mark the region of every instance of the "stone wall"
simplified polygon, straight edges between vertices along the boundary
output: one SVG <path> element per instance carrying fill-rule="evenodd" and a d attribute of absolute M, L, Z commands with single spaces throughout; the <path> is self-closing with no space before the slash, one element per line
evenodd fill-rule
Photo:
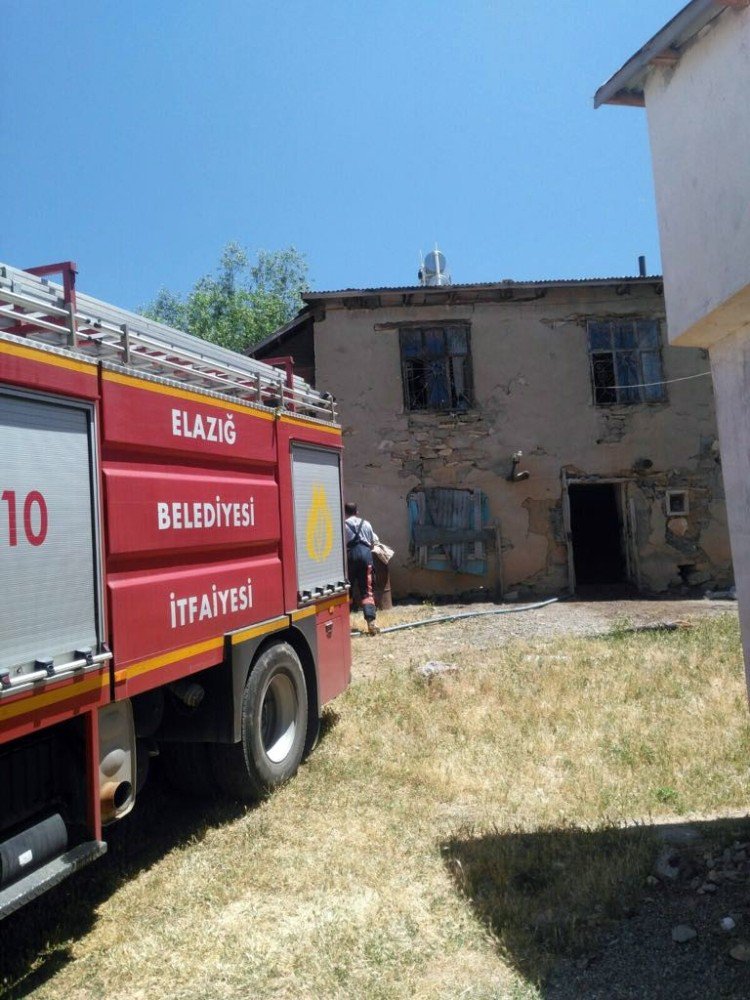
<path fill-rule="evenodd" d="M 626 480 L 626 495 L 636 519 L 632 579 L 646 592 L 682 591 L 700 586 L 725 587 L 731 576 L 710 377 L 691 378 L 670 385 L 668 403 L 598 407 L 593 404 L 586 331 L 586 318 L 664 316 L 660 285 L 654 282 L 630 288 L 584 284 L 549 290 L 524 300 L 412 306 L 381 299 L 379 307 L 350 308 L 343 302 L 329 301 L 315 325 L 316 381 L 337 396 L 345 434 L 345 490 L 397 554 L 391 565 L 394 593 L 441 594 L 502 590 L 523 596 L 564 592 L 568 586 L 568 551 L 563 511 L 563 476 L 588 480 Z M 499 523 L 500 559 L 490 550 L 484 577 L 420 569 L 410 551 L 406 500 L 410 491 L 432 486 L 480 489 L 488 496 L 492 520 Z M 405 410 L 398 332 L 401 322 L 470 322 L 475 406 L 465 414 Z M 663 349 L 665 379 L 685 379 L 709 368 L 702 351 Z M 666 518 L 665 493 L 671 487 L 689 490 L 690 504 L 686 518 Z M 509 483 L 513 453 L 520 451 L 528 479 Z"/>

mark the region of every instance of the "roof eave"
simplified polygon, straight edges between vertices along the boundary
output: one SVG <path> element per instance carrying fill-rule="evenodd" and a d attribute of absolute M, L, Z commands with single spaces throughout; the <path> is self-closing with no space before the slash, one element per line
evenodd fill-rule
<path fill-rule="evenodd" d="M 262 340 L 253 344 L 249 350 L 250 354 L 258 350 L 264 349 L 273 345 L 280 343 L 288 337 L 292 335 L 310 319 L 310 311 L 307 306 L 303 306 L 299 313 L 284 325 L 273 332 Z"/>
<path fill-rule="evenodd" d="M 424 294 L 428 298 L 442 298 L 453 293 L 459 293 L 466 296 L 501 291 L 505 292 L 540 289 L 573 288 L 587 286 L 611 286 L 615 285 L 661 283 L 662 275 L 637 276 L 616 276 L 600 278 L 568 279 L 551 279 L 532 281 L 507 281 L 472 284 L 457 284 L 438 286 L 389 286 L 370 288 L 353 288 L 315 292 L 306 292 L 302 294 L 303 301 L 309 306 L 319 302 L 328 303 L 341 300 L 399 295 L 407 296 Z"/>
<path fill-rule="evenodd" d="M 647 76 L 653 67 L 668 64 L 673 65 L 679 60 L 681 47 L 707 24 L 725 9 L 737 4 L 720 0 L 692 0 L 605 83 L 597 91 L 594 98 L 594 107 L 598 108 L 604 104 L 645 107 L 644 87 Z"/>

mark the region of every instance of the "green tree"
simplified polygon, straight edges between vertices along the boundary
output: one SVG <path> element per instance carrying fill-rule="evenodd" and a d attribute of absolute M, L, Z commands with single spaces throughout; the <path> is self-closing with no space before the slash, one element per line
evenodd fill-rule
<path fill-rule="evenodd" d="M 153 301 L 141 309 L 143 315 L 238 352 L 243 352 L 291 319 L 302 306 L 301 294 L 307 286 L 307 263 L 305 257 L 293 247 L 275 251 L 259 250 L 252 263 L 245 248 L 230 241 L 222 252 L 217 273 L 201 277 L 184 297 L 162 287 Z"/>

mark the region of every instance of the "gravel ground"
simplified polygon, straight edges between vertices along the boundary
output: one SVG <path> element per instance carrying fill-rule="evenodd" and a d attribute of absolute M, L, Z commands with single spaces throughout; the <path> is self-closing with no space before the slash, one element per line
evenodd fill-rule
<path fill-rule="evenodd" d="M 377 623 L 385 629 L 394 625 L 474 611 L 486 612 L 500 607 L 510 613 L 486 615 L 370 637 L 363 634 L 353 644 L 353 680 L 358 681 L 376 676 L 386 662 L 399 661 L 407 665 L 450 655 L 451 650 L 468 644 L 480 649 L 493 648 L 513 639 L 532 640 L 603 634 L 624 623 L 636 627 L 695 620 L 727 613 L 737 614 L 737 603 L 725 600 L 622 600 L 588 601 L 565 600 L 532 610 L 522 610 L 525 605 L 460 604 L 450 605 L 399 604 L 393 610 L 379 614 Z M 364 628 L 362 614 L 352 614 L 352 630 L 360 631 Z"/>
<path fill-rule="evenodd" d="M 543 994 L 546 1000 L 704 1000 L 748 1000 L 750 989 L 750 817 L 734 820 L 687 824 L 672 828 L 676 833 L 689 837 L 689 842 L 665 847 L 662 859 L 668 858 L 668 869 L 657 867 L 644 888 L 643 897 L 631 916 L 601 941 L 596 951 L 575 962 L 560 963 Z M 673 940 L 681 927 L 686 941 Z"/>
<path fill-rule="evenodd" d="M 650 877 L 638 904 L 624 922 L 608 930 L 591 954 L 559 965 L 540 995 L 550 1000 L 750 1000 L 750 816 L 732 818 L 701 817 L 696 821 L 665 828 L 662 867 Z M 513 613 L 481 616 L 370 637 L 363 635 L 354 641 L 353 681 L 362 682 L 377 676 L 385 664 L 414 667 L 434 659 L 448 659 L 463 646 L 490 649 L 514 639 L 537 641 L 564 637 L 604 634 L 624 624 L 634 628 L 684 623 L 727 613 L 737 614 L 737 604 L 730 601 L 665 601 L 647 600 L 576 601 L 570 600 L 531 610 L 515 609 Z M 490 611 L 495 605 L 442 605 L 438 607 L 417 604 L 401 605 L 377 618 L 381 627 L 473 611 Z M 685 942 L 673 941 L 672 931 L 682 924 L 696 933 Z M 352 629 L 362 629 L 362 615 L 352 615 Z M 728 917 L 735 923 L 731 929 L 722 928 L 721 921 Z M 702 889 L 709 882 L 717 888 Z"/>

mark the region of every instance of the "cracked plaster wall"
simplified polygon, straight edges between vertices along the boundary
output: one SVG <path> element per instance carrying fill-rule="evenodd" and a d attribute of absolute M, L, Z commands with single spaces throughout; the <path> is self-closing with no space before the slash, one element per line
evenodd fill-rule
<path fill-rule="evenodd" d="M 410 555 L 406 497 L 411 490 L 431 486 L 479 488 L 488 495 L 492 518 L 501 522 L 503 589 L 524 595 L 558 593 L 568 587 L 568 558 L 562 511 L 561 469 L 588 477 L 632 477 L 630 489 L 637 513 L 637 562 L 641 589 L 657 592 L 701 585 L 724 586 L 732 580 L 710 377 L 669 385 L 668 404 L 596 407 L 592 403 L 585 319 L 619 315 L 663 318 L 663 301 L 656 285 L 635 286 L 628 295 L 618 295 L 614 286 L 583 286 L 551 291 L 536 301 L 430 306 L 391 305 L 370 309 L 340 308 L 329 302 L 324 318 L 315 323 L 316 382 L 336 395 L 345 434 L 345 490 L 396 553 L 390 569 L 394 594 L 453 594 L 496 586 L 498 563 L 489 549 L 485 578 L 418 569 Z M 458 321 L 470 322 L 475 408 L 467 413 L 409 412 L 404 409 L 398 331 L 398 323 Z M 702 351 L 663 348 L 665 379 L 676 379 L 709 369 Z M 690 490 L 690 510 L 685 522 L 672 531 L 664 513 L 667 486 Z M 508 483 L 512 452 L 524 451 L 520 467 L 530 471 L 527 481 Z M 644 459 L 651 463 L 647 471 L 632 471 Z"/>

